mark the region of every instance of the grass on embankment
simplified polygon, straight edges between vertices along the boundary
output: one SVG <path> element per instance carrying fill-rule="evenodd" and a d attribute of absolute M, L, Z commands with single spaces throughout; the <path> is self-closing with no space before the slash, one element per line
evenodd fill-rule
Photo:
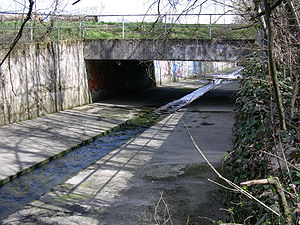
<path fill-rule="evenodd" d="M 251 39 L 255 38 L 255 28 L 250 28 L 236 29 L 221 24 L 217 24 L 210 26 L 207 24 L 179 24 L 147 23 L 125 23 L 125 27 L 124 32 L 125 38 L 137 38 L 141 39 L 154 38 L 165 38 L 165 37 L 173 39 L 192 39 L 196 38 L 201 39 L 219 38 L 230 39 Z M 84 38 L 87 39 L 115 39 L 122 38 L 122 23 L 100 22 L 87 21 L 81 24 L 78 22 L 61 22 L 55 21 L 52 29 L 49 22 L 33 22 L 27 24 L 23 36 L 23 41 L 29 40 L 33 37 L 34 41 L 46 40 L 50 41 L 55 40 L 78 39 Z M 6 22 L 0 22 L 0 38 L 2 41 L 9 40 L 9 37 L 15 36 L 21 24 L 21 21 L 8 21 Z M 33 31 L 30 27 L 34 27 Z"/>

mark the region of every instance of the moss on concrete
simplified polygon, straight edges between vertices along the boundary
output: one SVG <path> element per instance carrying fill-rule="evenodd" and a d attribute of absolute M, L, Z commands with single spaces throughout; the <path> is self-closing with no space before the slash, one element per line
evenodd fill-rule
<path fill-rule="evenodd" d="M 88 199 L 89 197 L 88 195 L 84 195 L 80 194 L 71 193 L 69 194 L 59 195 L 54 197 L 54 200 L 57 201 L 71 201 L 78 200 L 76 201 Z"/>
<path fill-rule="evenodd" d="M 184 172 L 182 176 L 187 176 L 196 178 L 202 176 L 204 175 L 202 174 L 209 172 L 210 170 L 210 168 L 205 164 L 194 164 L 190 165 L 184 168 Z"/>

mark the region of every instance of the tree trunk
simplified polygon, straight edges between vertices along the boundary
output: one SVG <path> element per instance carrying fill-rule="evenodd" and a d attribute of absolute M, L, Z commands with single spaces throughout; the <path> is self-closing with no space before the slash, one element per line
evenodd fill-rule
<path fill-rule="evenodd" d="M 263 0 L 265 8 L 265 18 L 267 33 L 267 44 L 268 58 L 269 70 L 269 74 L 271 78 L 275 94 L 275 98 L 279 115 L 280 129 L 286 131 L 286 127 L 285 116 L 282 98 L 279 86 L 278 79 L 276 72 L 275 61 L 273 57 L 274 46 L 273 45 L 274 41 L 274 37 L 272 32 L 271 13 L 270 2 L 269 4 L 268 0 Z"/>

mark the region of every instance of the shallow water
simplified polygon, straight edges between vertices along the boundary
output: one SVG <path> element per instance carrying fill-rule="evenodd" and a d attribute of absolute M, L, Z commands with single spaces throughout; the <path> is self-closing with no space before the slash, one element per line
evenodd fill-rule
<path fill-rule="evenodd" d="M 47 192 L 52 188 L 70 178 L 102 157 L 109 152 L 119 147 L 133 137 L 142 132 L 147 128 L 145 127 L 139 127 L 131 126 L 127 130 L 125 125 L 121 130 L 112 132 L 109 134 L 98 138 L 91 143 L 76 149 L 59 158 L 52 161 L 24 175 L 19 177 L 12 181 L 0 187 L 0 218 L 4 218 L 14 212 L 23 207 L 23 206 Z"/>
<path fill-rule="evenodd" d="M 187 105 L 213 88 L 221 84 L 221 80 L 216 80 L 216 81 L 203 87 L 202 87 L 180 99 L 176 100 L 149 113 L 145 114 L 138 119 L 134 119 L 124 126 L 104 136 L 99 137 L 92 142 L 84 146 L 78 148 L 57 159 L 53 160 L 46 164 L 26 174 L 21 176 L 6 184 L 0 187 L 0 219 L 4 218 L 25 206 L 27 204 L 36 199 L 56 186 L 71 178 L 79 172 L 98 160 L 109 152 L 119 147 L 132 138 L 146 130 L 149 127 L 173 112 Z"/>

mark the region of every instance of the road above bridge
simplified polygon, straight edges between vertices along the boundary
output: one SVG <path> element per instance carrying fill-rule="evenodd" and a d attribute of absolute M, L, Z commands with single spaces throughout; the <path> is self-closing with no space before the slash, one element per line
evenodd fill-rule
<path fill-rule="evenodd" d="M 148 60 L 176 60 L 205 61 L 236 61 L 241 59 L 250 54 L 254 40 L 222 40 L 214 39 L 210 40 L 198 39 L 125 39 L 113 39 L 109 40 L 105 39 L 99 40 L 85 40 L 84 45 L 84 58 L 90 60 Z"/>

